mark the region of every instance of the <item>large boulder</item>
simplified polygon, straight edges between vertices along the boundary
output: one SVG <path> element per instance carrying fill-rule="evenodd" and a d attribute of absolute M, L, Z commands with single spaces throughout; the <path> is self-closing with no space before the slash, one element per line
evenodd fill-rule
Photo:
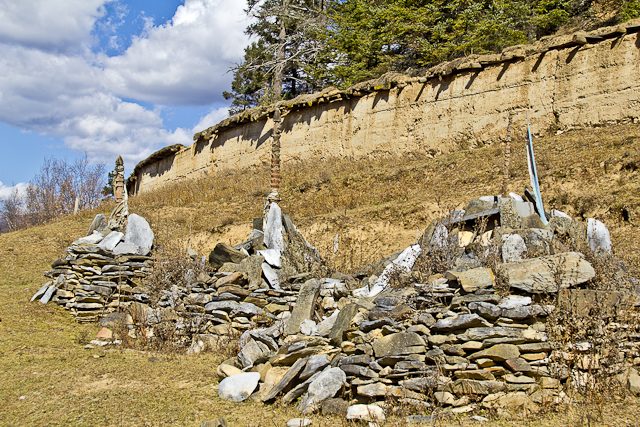
<path fill-rule="evenodd" d="M 568 252 L 556 255 L 523 260 L 515 262 L 502 264 L 499 266 L 507 280 L 510 287 L 530 293 L 553 293 L 558 292 L 560 288 L 566 288 L 586 282 L 595 276 L 595 271 L 589 262 L 585 260 L 581 253 Z"/>

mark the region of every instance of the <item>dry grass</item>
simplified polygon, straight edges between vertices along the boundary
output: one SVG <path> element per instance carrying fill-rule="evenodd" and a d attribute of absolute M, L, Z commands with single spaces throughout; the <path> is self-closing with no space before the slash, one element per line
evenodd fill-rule
<path fill-rule="evenodd" d="M 114 349 L 83 350 L 83 343 L 98 331 L 99 326 L 75 324 L 67 312 L 56 306 L 27 302 L 44 281 L 42 274 L 73 240 L 85 233 L 96 211 L 65 219 L 50 224 L 0 236 L 0 425 L 98 425 L 199 426 L 202 422 L 224 416 L 230 426 L 284 426 L 288 419 L 300 416 L 293 407 L 267 406 L 251 401 L 235 405 L 217 399 L 215 365 L 225 356 L 213 354 L 193 356 Z M 405 248 L 428 223 L 452 207 L 463 207 L 471 198 L 500 192 L 503 160 L 498 145 L 431 158 L 414 155 L 399 159 L 336 160 L 329 162 L 284 163 L 283 172 L 283 208 L 331 266 L 350 271 Z M 617 254 L 637 268 L 640 244 L 639 125 L 631 125 L 576 131 L 535 141 L 543 196 L 548 208 L 557 208 L 576 216 L 595 216 L 609 225 Z M 238 242 L 250 232 L 250 218 L 261 215 L 268 180 L 267 169 L 260 168 L 247 171 L 234 171 L 130 199 L 131 210 L 148 218 L 161 244 L 179 239 L 203 254 L 219 241 Z M 638 425 L 638 400 L 623 396 L 602 394 L 577 405 L 547 414 L 498 419 L 485 426 L 545 426 Z M 513 141 L 510 191 L 521 192 L 528 181 L 522 140 Z M 440 426 L 478 425 L 465 415 L 436 422 Z M 312 416 L 315 426 L 347 426 L 343 419 Z M 384 425 L 407 426 L 402 417 L 391 417 Z M 334 236 L 338 235 L 339 249 L 334 253 Z M 106 205 L 101 211 L 108 213 L 111 207 Z"/>

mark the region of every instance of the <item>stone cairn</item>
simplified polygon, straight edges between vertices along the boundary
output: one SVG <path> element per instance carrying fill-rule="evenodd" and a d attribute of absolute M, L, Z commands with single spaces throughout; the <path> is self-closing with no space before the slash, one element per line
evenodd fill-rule
<path fill-rule="evenodd" d="M 238 355 L 217 366 L 219 397 L 238 402 L 250 397 L 267 403 L 279 399 L 286 404 L 296 402 L 303 415 L 318 411 L 346 415 L 347 419 L 381 421 L 397 401 L 423 413 L 438 406 L 460 413 L 482 408 L 524 407 L 531 410 L 542 404 L 570 402 L 566 385 L 589 388 L 598 369 L 617 376 L 633 393 L 640 393 L 640 379 L 633 365 L 640 365 L 640 335 L 635 324 L 624 324 L 619 315 L 628 296 L 620 292 L 601 293 L 583 288 L 597 273 L 582 253 L 593 251 L 592 256 L 605 256 L 612 249 L 607 228 L 600 222 L 589 218 L 587 227 L 558 211 L 547 213 L 549 225 L 544 226 L 532 203 L 511 192 L 510 197 L 483 197 L 472 200 L 464 211 L 452 211 L 447 218 L 431 223 L 418 243 L 353 275 L 327 271 L 317 252 L 297 230 L 291 219 L 272 202 L 266 221 L 258 220 L 248 240 L 233 247 L 220 242 L 209 255 L 206 271 L 188 276 L 185 285 L 170 285 L 152 301 L 136 280 L 151 271 L 148 247 L 136 242 L 139 253 L 116 254 L 120 245 L 127 245 L 132 214 L 123 241 L 110 249 L 101 247 L 111 233 L 98 243 L 77 242 L 66 259 L 54 262 L 55 283 L 40 290 L 74 311 L 78 319 L 95 318 L 125 302 L 131 312 L 143 313 L 147 337 L 159 336 L 170 324 L 178 341 L 190 343 L 188 353 L 215 350 L 237 338 Z M 599 328 L 622 332 L 616 342 L 616 364 L 605 367 L 595 350 L 597 339 L 560 343 L 549 340 L 549 316 L 570 306 L 586 312 L 604 303 L 607 314 Z M 445 271 L 433 271 L 425 278 L 420 266 L 436 253 L 447 259 Z M 119 282 L 126 270 L 126 289 Z M 429 421 L 423 416 L 413 416 L 413 421 Z M 87 304 L 96 304 L 92 315 Z"/>
<path fill-rule="evenodd" d="M 104 215 L 98 214 L 92 223 L 87 236 L 75 240 L 67 250 L 66 256 L 53 262 L 51 270 L 46 272 L 45 276 L 51 279 L 32 297 L 31 302 L 39 298 L 40 302 L 45 303 L 52 301 L 70 310 L 78 322 L 97 322 L 109 313 L 128 307 L 133 300 L 142 303 L 149 303 L 148 291 L 143 285 L 143 281 L 152 271 L 154 263 L 150 253 L 153 242 L 154 235 L 147 221 L 141 216 L 134 214 L 128 215 L 125 233 L 107 228 L 107 223 Z"/>

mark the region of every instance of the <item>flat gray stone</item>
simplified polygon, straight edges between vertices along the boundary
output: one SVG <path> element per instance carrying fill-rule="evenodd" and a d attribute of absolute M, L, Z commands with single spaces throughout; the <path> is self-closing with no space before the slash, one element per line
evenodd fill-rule
<path fill-rule="evenodd" d="M 260 378 L 260 374 L 256 372 L 250 372 L 248 373 L 244 373 L 228 377 L 221 381 L 218 387 L 218 394 L 220 398 L 234 402 L 241 402 L 247 399 L 251 395 L 258 385 Z"/>
<path fill-rule="evenodd" d="M 231 311 L 230 315 L 233 317 L 241 316 L 248 317 L 252 317 L 256 315 L 261 315 L 265 313 L 262 309 L 255 305 L 251 303 L 240 303 L 236 308 Z"/>
<path fill-rule="evenodd" d="M 285 326 L 284 335 L 291 335 L 300 332 L 300 326 L 303 321 L 307 319 L 310 319 L 314 312 L 316 300 L 318 298 L 322 283 L 316 279 L 311 279 L 302 286 L 291 315 Z"/>
<path fill-rule="evenodd" d="M 132 243 L 120 242 L 113 250 L 113 255 L 137 255 L 146 256 L 149 252 L 149 247 L 138 246 Z"/>
<path fill-rule="evenodd" d="M 449 332 L 462 329 L 467 329 L 477 327 L 488 327 L 492 325 L 477 314 L 462 314 L 457 316 L 438 320 L 431 328 L 431 330 L 439 332 Z"/>
<path fill-rule="evenodd" d="M 39 302 L 45 304 L 49 302 L 52 297 L 55 290 L 56 290 L 55 285 L 50 285 L 44 293 Z"/>
<path fill-rule="evenodd" d="M 294 380 L 304 367 L 307 361 L 303 359 L 298 359 L 294 364 L 287 372 L 281 380 L 262 398 L 262 402 L 266 402 L 272 400 L 286 388 L 288 387 L 290 383 Z"/>
<path fill-rule="evenodd" d="M 146 219 L 136 214 L 130 214 L 127 220 L 127 224 L 124 242 L 149 249 L 153 246 L 154 234 Z"/>
<path fill-rule="evenodd" d="M 499 266 L 505 276 L 510 287 L 530 293 L 556 293 L 562 288 L 566 288 L 586 282 L 595 276 L 595 271 L 588 261 L 580 254 L 575 252 L 569 252 L 556 255 L 523 260 L 518 262 L 506 263 Z"/>
<path fill-rule="evenodd" d="M 46 283 L 31 297 L 30 302 L 32 302 L 38 298 L 41 298 L 45 293 L 49 287 L 50 286 L 52 285 L 52 282 L 50 281 Z"/>
<path fill-rule="evenodd" d="M 237 264 L 239 263 L 248 256 L 243 252 L 235 249 L 224 242 L 221 242 L 217 244 L 212 252 L 210 252 L 208 260 L 209 264 L 216 270 L 226 263 L 232 263 Z"/>
<path fill-rule="evenodd" d="M 205 312 L 211 312 L 215 310 L 220 310 L 230 312 L 238 308 L 239 304 L 234 301 L 213 301 L 215 302 L 210 302 L 205 305 Z"/>
<path fill-rule="evenodd" d="M 499 304 L 499 308 L 504 309 L 511 309 L 530 305 L 532 301 L 531 297 L 526 297 L 514 295 L 510 295 L 502 299 Z"/>
<path fill-rule="evenodd" d="M 248 343 L 244 345 L 238 354 L 238 360 L 242 366 L 243 370 L 245 368 L 252 367 L 257 360 L 268 355 L 272 354 L 268 346 L 263 343 L 255 341 L 254 339 L 249 339 Z"/>
<path fill-rule="evenodd" d="M 94 232 L 93 234 L 78 239 L 73 242 L 72 245 L 98 244 L 100 242 L 104 239 L 104 235 L 103 234 L 98 232 Z"/>
<path fill-rule="evenodd" d="M 455 278 L 463 289 L 464 291 L 469 293 L 474 292 L 479 289 L 483 289 L 495 285 L 495 278 L 491 269 L 482 267 L 460 272 L 458 271 L 447 271 L 447 278 Z"/>
<path fill-rule="evenodd" d="M 469 310 L 477 314 L 490 321 L 494 321 L 499 318 L 502 314 L 502 310 L 496 305 L 486 302 L 473 302 L 468 304 Z"/>
<path fill-rule="evenodd" d="M 381 358 L 387 356 L 395 356 L 416 353 L 424 353 L 426 350 L 426 344 L 422 337 L 416 333 L 401 332 L 388 335 L 374 341 L 372 344 L 376 358 Z"/>
<path fill-rule="evenodd" d="M 124 234 L 120 232 L 116 231 L 111 231 L 99 244 L 98 242 L 98 247 L 109 251 L 113 251 L 118 244 L 124 238 Z"/>
<path fill-rule="evenodd" d="M 330 340 L 333 345 L 340 346 L 343 340 L 343 335 L 344 331 L 348 328 L 353 318 L 358 311 L 358 307 L 357 304 L 349 304 L 342 309 L 338 315 L 334 324 L 328 336 Z"/>
<path fill-rule="evenodd" d="M 316 411 L 324 400 L 331 398 L 342 388 L 346 381 L 346 374 L 339 368 L 331 368 L 322 372 L 310 385 L 306 394 L 302 399 L 299 408 L 305 415 Z"/>

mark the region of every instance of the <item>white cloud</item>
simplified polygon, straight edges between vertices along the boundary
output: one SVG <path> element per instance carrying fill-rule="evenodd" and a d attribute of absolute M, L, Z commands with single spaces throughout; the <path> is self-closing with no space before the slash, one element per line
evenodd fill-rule
<path fill-rule="evenodd" d="M 226 116 L 227 102 L 222 99 L 221 92 L 230 88 L 231 73 L 225 74 L 231 66 L 242 58 L 244 48 L 248 41 L 243 32 L 247 24 L 242 11 L 246 4 L 245 0 L 185 0 L 185 4 L 177 9 L 173 19 L 162 25 L 154 26 L 151 19 L 145 19 L 145 30 L 122 55 L 112 57 L 92 53 L 89 47 L 95 45 L 94 33 L 97 27 L 112 46 L 117 46 L 118 39 L 114 37 L 126 9 L 118 0 L 0 0 L 0 121 L 27 131 L 62 138 L 66 146 L 80 152 L 87 152 L 92 160 L 111 162 L 118 154 L 122 154 L 128 168 L 164 145 L 176 143 L 191 144 L 194 133 L 213 125 Z M 183 128 L 172 130 L 164 128 L 161 116 L 163 105 L 216 106 L 191 129 Z M 116 12 L 114 18 L 101 20 L 108 2 Z M 144 107 L 135 101 L 154 103 L 151 107 Z"/>
<path fill-rule="evenodd" d="M 0 180 L 0 200 L 10 196 L 17 187 L 19 196 L 24 196 L 26 193 L 26 189 L 28 185 L 27 183 L 20 183 L 10 186 L 4 185 Z"/>
<path fill-rule="evenodd" d="M 107 78 L 107 86 L 119 95 L 163 104 L 200 105 L 224 102 L 221 93 L 230 87 L 233 73 L 228 73 L 229 68 L 243 57 L 244 48 L 249 41 L 243 30 L 248 23 L 244 14 L 245 0 L 187 0 L 184 5 L 179 6 L 171 22 L 147 29 L 146 37 L 135 38 L 131 45 L 122 55 L 114 57 L 101 56 Z"/>
<path fill-rule="evenodd" d="M 19 45 L 28 48 L 35 48 L 50 51 L 73 51 L 85 46 L 90 40 L 90 35 L 96 20 L 104 14 L 104 5 L 115 0 L 0 0 L 0 43 Z"/>

